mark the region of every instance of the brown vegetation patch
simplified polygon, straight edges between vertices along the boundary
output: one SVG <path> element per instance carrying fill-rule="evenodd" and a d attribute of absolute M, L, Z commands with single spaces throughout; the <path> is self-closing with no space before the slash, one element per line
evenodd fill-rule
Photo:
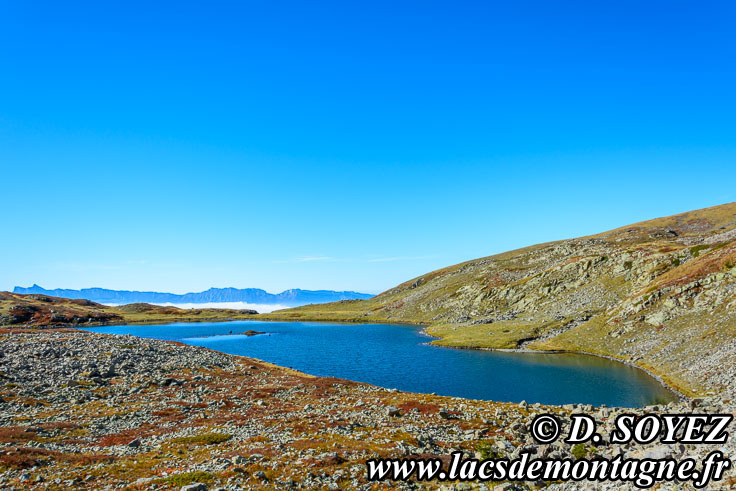
<path fill-rule="evenodd" d="M 29 427 L 15 426 L 9 427 L 0 427 L 0 443 L 17 443 L 30 441 L 35 439 L 36 435 L 36 431 L 26 431 Z"/>
<path fill-rule="evenodd" d="M 169 401 L 168 404 L 180 406 L 183 408 L 194 409 L 204 409 L 208 407 L 208 404 L 203 402 L 197 403 L 190 402 L 186 401 Z"/>
<path fill-rule="evenodd" d="M 357 386 L 357 382 L 352 382 L 342 379 L 330 377 L 325 377 L 323 378 L 305 379 L 304 383 L 307 390 L 311 390 L 312 394 L 316 396 L 327 396 L 331 391 L 334 392 L 345 387 Z"/>
<path fill-rule="evenodd" d="M 17 404 L 26 404 L 33 407 L 42 406 L 48 406 L 51 404 L 45 400 L 26 397 L 16 396 L 12 396 L 14 397 L 9 397 Z"/>
<path fill-rule="evenodd" d="M 246 398 L 259 399 L 269 399 L 274 397 L 276 393 L 280 392 L 283 389 L 279 387 L 261 387 L 255 388 L 244 389 L 243 394 Z M 211 396 L 207 399 L 218 401 L 222 399 L 222 396 Z"/>
<path fill-rule="evenodd" d="M 163 434 L 168 432 L 168 430 L 157 425 L 146 424 L 136 429 L 127 430 L 117 433 L 109 434 L 102 437 L 95 445 L 105 447 L 119 445 L 126 445 L 135 439 L 144 438 L 150 436 Z"/>
<path fill-rule="evenodd" d="M 487 290 L 504 285 L 506 283 L 498 272 L 491 275 L 480 279 L 484 285 L 483 290 Z"/>
<path fill-rule="evenodd" d="M 301 451 L 303 450 L 317 448 L 325 445 L 326 439 L 315 438 L 311 439 L 304 439 L 296 440 L 288 445 L 297 450 Z"/>
<path fill-rule="evenodd" d="M 435 404 L 429 403 L 423 403 L 415 400 L 411 400 L 402 403 L 397 406 L 400 409 L 405 412 L 409 412 L 415 410 L 422 414 L 435 414 L 439 411 L 439 406 Z"/>
<path fill-rule="evenodd" d="M 186 413 L 179 410 L 175 408 L 169 408 L 161 410 L 151 412 L 153 416 L 159 417 L 162 422 L 180 422 L 186 420 L 188 416 Z"/>
<path fill-rule="evenodd" d="M 702 254 L 697 258 L 662 275 L 658 282 L 659 288 L 686 284 L 706 276 L 709 274 L 725 271 L 733 267 L 736 262 L 736 241 L 735 241 L 716 249 L 711 252 L 706 254 Z"/>
<path fill-rule="evenodd" d="M 108 455 L 67 453 L 40 448 L 24 447 L 15 447 L 7 450 L 4 454 L 0 455 L 0 464 L 10 467 L 17 468 L 27 468 L 45 465 L 54 462 L 64 462 L 69 464 L 90 465 L 114 460 L 113 456 Z"/>
<path fill-rule="evenodd" d="M 347 460 L 338 454 L 329 453 L 329 455 L 319 458 L 311 458 L 305 460 L 305 464 L 309 467 L 321 468 L 328 467 L 334 467 L 339 465 L 347 461 Z"/>
<path fill-rule="evenodd" d="M 343 419 L 336 419 L 338 420 L 329 421 L 325 423 L 324 427 L 328 429 L 336 428 L 339 427 L 343 427 L 349 424 L 349 422 Z"/>

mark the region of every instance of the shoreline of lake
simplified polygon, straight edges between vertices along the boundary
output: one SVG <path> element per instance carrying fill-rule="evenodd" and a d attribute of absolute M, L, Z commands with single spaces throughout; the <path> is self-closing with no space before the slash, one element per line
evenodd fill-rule
<path fill-rule="evenodd" d="M 618 384 L 622 387 L 623 380 L 629 380 L 630 386 L 609 399 L 615 400 L 620 398 L 643 397 L 642 395 L 635 396 L 632 394 L 643 394 L 649 392 L 653 401 L 649 403 L 643 401 L 620 404 L 604 402 L 608 405 L 615 405 L 625 407 L 642 407 L 648 405 L 660 403 L 657 399 L 665 395 L 654 396 L 661 390 L 670 395 L 663 400 L 670 399 L 684 401 L 688 399 L 669 386 L 658 376 L 636 365 L 620 360 L 590 353 L 558 352 L 535 350 L 502 350 L 472 347 L 458 347 L 469 352 L 490 352 L 505 353 L 517 355 L 537 355 L 541 358 L 527 360 L 523 358 L 516 359 L 478 360 L 467 361 L 449 354 L 437 359 L 439 363 L 444 363 L 459 364 L 460 368 L 453 366 L 453 372 L 462 372 L 463 364 L 470 363 L 474 365 L 480 364 L 491 367 L 499 363 L 506 369 L 526 371 L 532 374 L 545 369 L 556 371 L 568 379 L 573 376 L 589 384 L 592 377 L 598 377 L 603 376 L 605 380 Z M 303 365 L 296 365 L 292 368 L 317 376 L 333 376 L 384 387 L 397 388 L 402 391 L 409 392 L 428 393 L 439 392 L 449 396 L 470 399 L 495 400 L 500 402 L 517 400 L 507 394 L 514 392 L 507 388 L 503 399 L 497 395 L 477 395 L 483 391 L 487 382 L 481 381 L 474 387 L 469 387 L 466 380 L 460 380 L 462 386 L 456 390 L 461 391 L 465 390 L 465 393 L 449 392 L 445 389 L 439 388 L 418 388 L 433 382 L 425 380 L 414 383 L 402 382 L 398 384 L 374 381 L 378 378 L 385 377 L 385 368 L 383 373 L 374 373 L 361 377 L 352 376 L 339 371 L 339 366 L 331 367 L 328 371 L 311 370 Z M 174 341 L 181 342 L 195 346 L 205 346 L 216 351 L 243 356 L 256 357 L 280 366 L 291 367 L 292 361 L 283 362 L 283 357 L 275 359 L 261 356 L 257 353 L 238 351 L 232 348 L 225 350 L 220 346 L 211 346 L 214 337 L 223 338 L 219 342 L 225 341 L 230 333 L 197 334 L 190 336 L 177 331 Z M 427 333 L 424 326 L 413 323 L 393 323 L 389 324 L 371 323 L 363 323 L 378 328 L 390 326 L 403 327 L 417 327 L 410 332 L 436 341 L 437 337 Z M 360 325 L 355 322 L 330 322 L 310 321 L 306 322 L 296 321 L 275 321 L 269 320 L 268 323 L 275 323 L 283 325 L 295 325 L 314 324 L 327 329 L 336 325 Z M 612 363 L 611 367 L 596 364 L 585 367 L 582 363 L 578 363 L 586 357 L 593 359 L 605 360 Z M 647 378 L 640 378 L 640 376 L 618 372 L 611 372 L 612 366 L 620 364 L 621 368 L 633 369 Z M 573 359 L 570 363 L 560 363 L 561 359 L 547 358 L 545 357 L 559 354 L 563 354 L 581 357 L 577 360 Z M 570 400 L 562 402 L 551 402 L 545 399 L 540 399 L 539 402 L 549 405 L 562 405 L 572 403 L 592 403 L 585 400 Z M 429 342 L 420 344 L 430 347 L 439 349 L 456 347 Z M 177 325 L 205 326 L 201 323 L 165 323 L 158 326 Z M 539 394 L 544 392 L 544 390 L 534 386 L 530 392 Z M 239 320 L 233 322 L 250 323 L 260 321 L 255 320 Z M 133 327 L 144 327 L 151 324 L 127 324 Z M 596 396 L 595 387 L 593 394 L 588 399 L 601 398 L 600 394 Z M 189 343 L 187 338 L 197 338 L 201 340 Z M 653 382 L 660 389 L 647 388 Z M 114 330 L 123 326 L 108 326 Z M 99 332 L 99 328 L 93 328 L 92 332 Z M 520 399 L 533 399 L 533 397 L 520 397 Z M 517 380 L 516 383 L 525 383 L 525 380 Z M 142 337 L 156 337 L 143 335 L 133 334 Z M 422 351 L 417 351 L 421 355 L 427 355 Z M 477 366 L 470 367 L 477 372 Z M 221 321 L 213 324 L 222 325 Z M 353 331 L 352 335 L 361 333 Z M 512 375 L 519 376 L 515 371 Z M 651 382 L 645 382 L 648 377 Z M 411 386 L 405 388 L 402 384 Z M 555 360 L 550 362 L 545 360 Z M 159 337 L 155 339 L 163 339 Z"/>

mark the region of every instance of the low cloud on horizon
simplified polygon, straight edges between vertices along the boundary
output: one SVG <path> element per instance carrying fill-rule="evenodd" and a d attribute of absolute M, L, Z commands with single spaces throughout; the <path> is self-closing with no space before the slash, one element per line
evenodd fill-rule
<path fill-rule="evenodd" d="M 170 306 L 185 309 L 198 309 L 213 308 L 226 309 L 249 310 L 255 310 L 259 313 L 269 313 L 274 311 L 294 307 L 278 304 L 254 304 L 242 302 L 219 302 L 197 303 L 157 303 L 147 302 L 153 305 L 164 306 Z M 123 304 L 111 303 L 104 303 L 104 305 L 116 307 Z"/>

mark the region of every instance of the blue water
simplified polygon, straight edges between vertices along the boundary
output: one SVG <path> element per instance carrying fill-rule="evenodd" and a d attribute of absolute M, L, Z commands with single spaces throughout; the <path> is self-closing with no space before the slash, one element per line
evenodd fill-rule
<path fill-rule="evenodd" d="M 227 353 L 252 357 L 319 376 L 330 376 L 374 384 L 382 387 L 475 399 L 515 402 L 523 400 L 551 404 L 582 403 L 615 406 L 640 406 L 674 400 L 673 395 L 646 373 L 623 364 L 591 356 L 572 354 L 512 353 L 445 348 L 427 344 L 431 339 L 414 326 L 367 324 L 362 325 L 298 322 L 239 321 L 223 323 L 184 323 L 161 325 L 134 325 L 94 328 L 89 331 L 113 334 L 130 334 L 141 337 L 178 341 Z M 248 336 L 237 334 L 249 330 L 264 331 L 266 335 Z"/>

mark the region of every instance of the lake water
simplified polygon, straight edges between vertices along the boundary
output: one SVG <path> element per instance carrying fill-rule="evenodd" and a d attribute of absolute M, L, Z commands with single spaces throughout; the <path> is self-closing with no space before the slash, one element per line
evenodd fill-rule
<path fill-rule="evenodd" d="M 332 376 L 400 390 L 497 401 L 557 404 L 576 403 L 615 406 L 640 406 L 674 400 L 674 395 L 646 373 L 618 362 L 591 356 L 572 354 L 514 353 L 446 348 L 427 344 L 433 339 L 423 334 L 420 328 L 402 325 L 239 321 L 222 323 L 179 323 L 175 324 L 111 326 L 89 329 L 94 332 L 114 334 L 131 334 L 139 337 L 178 341 L 227 353 L 252 357 L 319 376 Z M 248 330 L 263 331 L 266 335 L 246 336 L 237 334 Z"/>

